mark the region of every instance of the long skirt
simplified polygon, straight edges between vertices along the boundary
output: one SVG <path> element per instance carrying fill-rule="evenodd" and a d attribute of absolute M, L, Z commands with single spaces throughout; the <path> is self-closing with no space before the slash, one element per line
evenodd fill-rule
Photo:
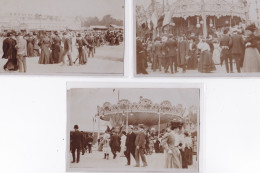
<path fill-rule="evenodd" d="M 171 153 L 166 153 L 165 160 L 165 168 L 182 168 L 182 159 L 180 151 L 178 148 L 174 148 L 173 150 L 172 148 L 172 153 L 170 154 Z"/>
<path fill-rule="evenodd" d="M 212 59 L 212 53 L 211 55 L 210 51 L 205 51 L 201 52 L 201 54 L 198 65 L 198 71 L 202 73 L 209 73 L 216 70 L 216 68 L 213 60 Z"/>
<path fill-rule="evenodd" d="M 33 45 L 32 43 L 28 43 L 27 49 L 27 53 L 28 57 L 33 57 L 34 56 L 34 52 Z"/>
<path fill-rule="evenodd" d="M 18 70 L 17 59 L 8 59 L 8 60 L 4 66 L 3 68 L 6 70 L 13 71 L 17 71 Z"/>
<path fill-rule="evenodd" d="M 39 64 L 49 64 L 50 62 L 50 51 L 48 46 L 44 45 L 42 45 L 41 54 L 41 55 L 39 59 Z"/>
<path fill-rule="evenodd" d="M 260 72 L 260 56 L 259 52 L 257 48 L 246 48 L 245 53 L 244 61 L 243 70 L 245 73 Z"/>
<path fill-rule="evenodd" d="M 215 64 L 220 64 L 220 59 L 221 51 L 218 49 L 214 49 L 213 54 L 213 60 Z"/>

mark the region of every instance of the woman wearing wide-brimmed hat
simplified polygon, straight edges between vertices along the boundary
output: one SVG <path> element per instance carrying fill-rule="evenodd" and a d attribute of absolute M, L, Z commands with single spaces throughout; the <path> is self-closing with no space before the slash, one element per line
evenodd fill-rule
<path fill-rule="evenodd" d="M 175 119 L 171 121 L 170 130 L 170 132 L 166 133 L 162 138 L 162 145 L 166 153 L 165 159 L 165 163 L 164 167 L 167 168 L 182 168 L 182 160 L 181 153 L 179 149 L 178 134 L 179 128 L 182 124 L 181 122 Z"/>
<path fill-rule="evenodd" d="M 216 70 L 216 68 L 214 62 L 212 58 L 212 54 L 210 50 L 211 50 L 206 38 L 202 38 L 200 41 L 200 42 L 197 46 L 198 48 L 201 52 L 200 58 L 198 64 L 198 71 L 202 73 L 209 73 Z"/>
<path fill-rule="evenodd" d="M 260 72 L 260 56 L 259 51 L 257 48 L 259 45 L 260 36 L 255 36 L 254 33 L 255 32 L 257 28 L 256 28 L 255 24 L 251 24 L 253 25 L 249 25 L 246 29 L 246 32 L 247 38 L 245 42 L 245 53 L 243 67 L 243 71 L 247 73 L 251 72 Z"/>

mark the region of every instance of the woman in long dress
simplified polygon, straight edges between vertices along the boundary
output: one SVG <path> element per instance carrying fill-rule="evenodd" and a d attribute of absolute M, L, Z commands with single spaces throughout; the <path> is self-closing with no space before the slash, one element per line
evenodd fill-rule
<path fill-rule="evenodd" d="M 41 55 L 39 59 L 39 64 L 50 64 L 50 51 L 51 41 L 49 37 L 44 33 L 44 37 L 42 39 L 39 44 L 41 48 Z"/>
<path fill-rule="evenodd" d="M 216 70 L 216 68 L 213 60 L 212 59 L 212 55 L 210 51 L 210 47 L 208 43 L 207 44 L 206 39 L 202 39 L 198 45 L 197 47 L 201 50 L 201 53 L 198 65 L 198 71 L 202 73 L 209 73 Z"/>
<path fill-rule="evenodd" d="M 27 56 L 29 57 L 33 57 L 34 55 L 34 38 L 32 33 L 29 33 L 29 35 L 26 39 L 27 43 Z"/>
<path fill-rule="evenodd" d="M 166 133 L 162 138 L 162 145 L 166 153 L 165 156 L 165 163 L 164 167 L 167 168 L 182 168 L 182 161 L 181 154 L 179 148 L 179 143 L 177 138 L 180 124 L 174 121 L 172 121 L 171 124 L 170 132 Z"/>
<path fill-rule="evenodd" d="M 258 41 L 259 43 L 260 38 L 258 35 L 258 37 L 254 35 L 255 30 L 257 29 L 255 25 L 253 24 L 246 28 L 246 32 L 247 38 L 245 42 L 245 54 L 243 66 L 243 71 L 247 73 L 258 72 L 260 72 L 260 56 L 259 51 L 257 48 L 259 45 Z"/>
<path fill-rule="evenodd" d="M 213 43 L 214 48 L 213 55 L 213 60 L 216 65 L 219 65 L 220 63 L 220 61 L 221 49 L 219 44 L 218 41 L 215 40 Z"/>

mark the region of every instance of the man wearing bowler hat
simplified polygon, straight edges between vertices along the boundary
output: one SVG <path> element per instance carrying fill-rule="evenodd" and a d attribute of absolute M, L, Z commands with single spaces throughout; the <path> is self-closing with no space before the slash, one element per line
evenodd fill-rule
<path fill-rule="evenodd" d="M 74 131 L 71 135 L 71 140 L 70 138 L 71 144 L 71 149 L 73 160 L 71 163 L 75 163 L 76 159 L 78 164 L 80 160 L 80 151 L 83 139 L 83 137 L 81 133 L 78 129 L 79 129 L 78 125 L 74 125 Z M 77 160 L 75 157 L 75 153 L 77 149 Z"/>
<path fill-rule="evenodd" d="M 135 150 L 135 155 L 136 163 L 135 167 L 140 167 L 140 160 L 139 160 L 141 156 L 141 158 L 143 163 L 143 167 L 144 167 L 148 166 L 146 160 L 144 153 L 145 153 L 145 147 L 146 141 L 145 136 L 146 136 L 144 132 L 144 126 L 143 124 L 139 124 L 138 126 L 139 128 L 139 132 L 136 137 L 135 142 L 136 149 Z"/>
<path fill-rule="evenodd" d="M 135 143 L 136 135 L 133 131 L 133 128 L 135 128 L 131 125 L 129 125 L 129 133 L 127 135 L 126 142 L 125 146 L 126 144 L 126 150 L 125 154 L 127 159 L 127 163 L 126 166 L 130 165 L 131 163 L 130 164 L 131 160 L 131 153 L 132 155 L 135 159 Z"/>

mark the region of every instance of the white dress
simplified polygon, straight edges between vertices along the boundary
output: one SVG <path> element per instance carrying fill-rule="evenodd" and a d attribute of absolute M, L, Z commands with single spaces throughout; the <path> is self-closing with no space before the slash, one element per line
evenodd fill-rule
<path fill-rule="evenodd" d="M 218 43 L 214 43 L 213 59 L 213 60 L 215 64 L 220 64 L 221 49 Z"/>
<path fill-rule="evenodd" d="M 122 135 L 121 140 L 121 146 L 120 155 L 121 157 L 125 156 L 124 153 L 126 147 L 125 146 L 126 140 L 126 136 L 124 135 Z"/>

